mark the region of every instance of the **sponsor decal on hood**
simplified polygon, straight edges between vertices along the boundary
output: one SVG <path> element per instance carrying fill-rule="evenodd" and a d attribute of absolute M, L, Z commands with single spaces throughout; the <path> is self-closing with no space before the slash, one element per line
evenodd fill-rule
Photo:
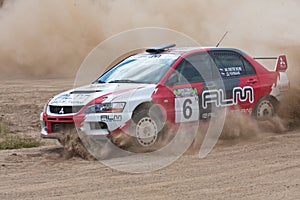
<path fill-rule="evenodd" d="M 56 96 L 50 101 L 49 105 L 66 106 L 79 106 L 85 105 L 94 99 L 95 99 L 102 96 L 109 95 L 113 95 L 115 96 L 119 94 L 123 94 L 125 92 L 130 92 L 128 91 L 133 90 L 150 87 L 152 88 L 156 86 L 153 84 L 145 84 L 121 83 L 123 84 L 115 83 L 108 83 L 106 84 L 94 84 L 88 85 L 70 90 L 60 94 Z"/>

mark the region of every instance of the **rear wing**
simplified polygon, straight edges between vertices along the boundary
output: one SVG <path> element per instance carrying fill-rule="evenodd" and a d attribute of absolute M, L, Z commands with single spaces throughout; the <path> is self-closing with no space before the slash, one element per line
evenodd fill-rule
<path fill-rule="evenodd" d="M 282 72 L 286 71 L 288 67 L 287 60 L 286 56 L 285 55 L 281 55 L 277 57 L 255 57 L 252 59 L 261 60 L 277 60 L 275 67 L 275 71 L 280 72 L 280 71 Z"/>

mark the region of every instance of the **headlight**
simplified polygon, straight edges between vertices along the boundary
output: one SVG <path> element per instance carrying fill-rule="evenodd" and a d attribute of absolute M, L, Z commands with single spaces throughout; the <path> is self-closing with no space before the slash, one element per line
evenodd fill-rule
<path fill-rule="evenodd" d="M 84 112 L 85 114 L 96 113 L 117 113 L 122 112 L 125 106 L 125 103 L 123 102 L 119 102 L 121 103 L 110 103 L 94 104 L 87 107 Z"/>
<path fill-rule="evenodd" d="M 47 109 L 48 105 L 53 98 L 54 97 L 51 97 L 44 106 L 44 110 L 43 108 L 44 113 L 47 113 Z"/>

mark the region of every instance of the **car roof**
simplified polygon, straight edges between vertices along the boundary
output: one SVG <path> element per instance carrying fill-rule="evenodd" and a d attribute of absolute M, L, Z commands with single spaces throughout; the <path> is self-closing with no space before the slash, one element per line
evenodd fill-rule
<path fill-rule="evenodd" d="M 201 52 L 218 51 L 232 51 L 237 53 L 240 54 L 244 55 L 245 53 L 240 50 L 239 50 L 235 48 L 217 47 L 180 47 L 176 48 L 173 48 L 167 49 L 158 53 L 159 54 L 172 54 L 180 56 L 182 56 L 186 54 Z M 146 53 L 149 54 L 158 54 L 154 52 L 155 53 Z"/>

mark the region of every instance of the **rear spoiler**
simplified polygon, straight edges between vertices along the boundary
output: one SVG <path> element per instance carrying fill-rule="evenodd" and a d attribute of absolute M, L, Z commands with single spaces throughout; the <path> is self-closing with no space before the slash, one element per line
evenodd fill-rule
<path fill-rule="evenodd" d="M 285 55 L 281 55 L 277 57 L 255 57 L 252 59 L 263 60 L 277 60 L 275 71 L 280 72 L 280 71 L 282 72 L 286 71 L 288 67 L 287 60 L 286 56 Z"/>

